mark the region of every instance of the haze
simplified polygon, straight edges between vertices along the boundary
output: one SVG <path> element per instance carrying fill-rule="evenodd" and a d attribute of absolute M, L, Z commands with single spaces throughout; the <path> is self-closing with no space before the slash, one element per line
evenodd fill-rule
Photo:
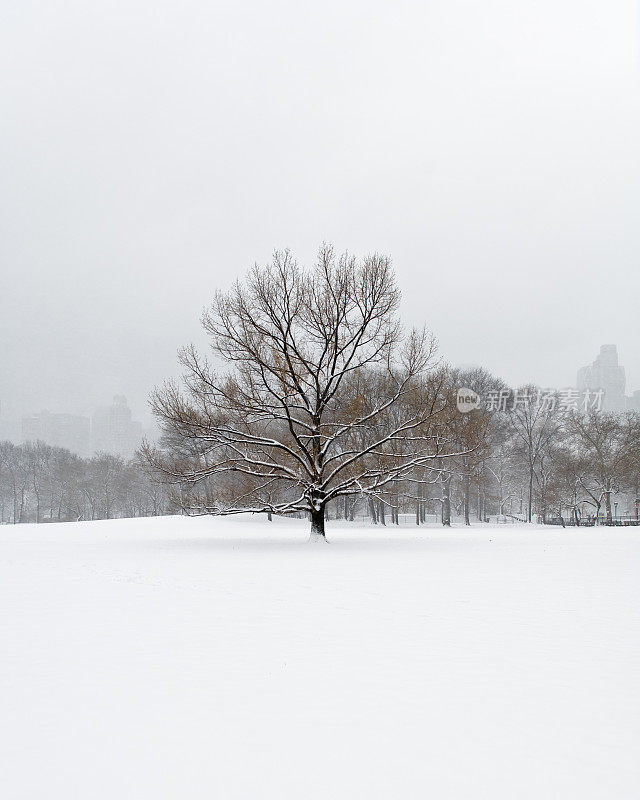
<path fill-rule="evenodd" d="M 5 4 L 0 39 L 2 108 L 1 263 L 2 420 L 10 429 L 23 414 L 43 409 L 83 413 L 124 393 L 138 418 L 148 422 L 148 391 L 176 372 L 176 348 L 192 340 L 201 341 L 198 316 L 216 288 L 226 286 L 255 262 L 266 263 L 273 249 L 289 246 L 302 261 L 311 261 L 322 239 L 359 254 L 378 250 L 393 255 L 403 296 L 403 315 L 408 324 L 427 324 L 440 341 L 441 354 L 455 364 L 481 364 L 513 384 L 532 380 L 546 386 L 572 385 L 577 368 L 592 361 L 602 343 L 617 343 L 630 390 L 640 388 L 640 347 L 638 342 L 640 169 L 639 28 L 637 2 L 530 2 L 244 2 L 27 2 Z"/>

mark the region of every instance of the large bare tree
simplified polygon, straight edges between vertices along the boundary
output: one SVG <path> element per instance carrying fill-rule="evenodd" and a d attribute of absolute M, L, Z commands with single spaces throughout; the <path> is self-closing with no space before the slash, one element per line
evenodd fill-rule
<path fill-rule="evenodd" d="M 331 246 L 323 245 L 314 268 L 302 270 L 289 251 L 277 252 L 265 268 L 255 267 L 228 292 L 219 291 L 202 320 L 212 346 L 213 361 L 201 357 L 192 345 L 180 352 L 180 360 L 185 372 L 183 384 L 170 383 L 153 394 L 152 405 L 165 433 L 162 448 L 145 447 L 147 462 L 181 487 L 182 505 L 188 513 L 235 514 L 244 512 L 287 513 L 308 512 L 311 519 L 311 540 L 325 541 L 325 511 L 329 501 L 354 495 L 366 495 L 388 502 L 390 484 L 415 474 L 417 467 L 436 468 L 454 454 L 427 423 L 439 411 L 430 405 L 419 408 L 406 400 L 418 390 L 435 357 L 435 341 L 423 331 L 402 335 L 398 314 L 399 295 L 389 257 L 374 255 L 359 260 L 347 254 L 336 256 Z M 361 388 L 372 384 L 365 375 L 377 374 L 379 391 L 372 404 Z"/>

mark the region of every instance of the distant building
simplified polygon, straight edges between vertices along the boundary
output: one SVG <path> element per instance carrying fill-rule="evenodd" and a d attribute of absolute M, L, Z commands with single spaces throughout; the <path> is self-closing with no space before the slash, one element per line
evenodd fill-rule
<path fill-rule="evenodd" d="M 625 410 L 626 404 L 625 392 L 626 378 L 624 367 L 619 365 L 616 345 L 602 345 L 599 354 L 591 365 L 579 369 L 577 377 L 577 386 L 578 390 L 590 389 L 594 390 L 603 389 L 604 393 L 602 410 L 606 411 L 619 412 Z"/>
<path fill-rule="evenodd" d="M 90 452 L 90 420 L 86 417 L 61 413 L 51 413 L 45 410 L 37 414 L 22 418 L 22 442 L 29 442 L 41 441 L 52 446 L 63 447 L 83 456 Z"/>
<path fill-rule="evenodd" d="M 91 420 L 87 417 L 63 413 L 53 413 L 45 411 L 22 418 L 22 443 L 40 441 L 53 446 L 63 447 L 81 456 L 88 456 L 98 452 L 106 452 L 128 458 L 139 448 L 143 435 L 142 424 L 132 419 L 132 413 L 124 396 L 116 396 L 110 406 L 97 409 Z"/>
<path fill-rule="evenodd" d="M 1 399 L 0 402 L 0 440 L 11 440 L 11 433 L 10 426 L 6 417 L 4 413 L 4 410 Z"/>
<path fill-rule="evenodd" d="M 631 396 L 627 398 L 627 409 L 640 412 L 640 390 L 636 390 Z"/>
<path fill-rule="evenodd" d="M 590 389 L 594 390 L 603 389 L 604 393 L 602 410 L 610 412 L 621 412 L 627 410 L 640 410 L 640 391 L 636 391 L 629 397 L 625 396 L 626 382 L 625 369 L 619 363 L 616 344 L 601 345 L 599 354 L 591 365 L 581 368 L 577 375 L 577 386 L 578 390 Z"/>
<path fill-rule="evenodd" d="M 117 395 L 110 406 L 96 410 L 92 418 L 91 437 L 91 448 L 94 453 L 102 451 L 129 458 L 139 447 L 142 441 L 142 426 L 140 422 L 132 420 L 132 413 L 124 396 Z"/>

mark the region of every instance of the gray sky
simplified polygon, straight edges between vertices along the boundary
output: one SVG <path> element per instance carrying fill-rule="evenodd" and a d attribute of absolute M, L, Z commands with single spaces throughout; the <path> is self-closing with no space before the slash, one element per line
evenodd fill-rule
<path fill-rule="evenodd" d="M 323 239 L 358 253 L 376 250 L 392 254 L 404 295 L 403 314 L 408 324 L 426 322 L 440 340 L 442 354 L 455 363 L 480 363 L 514 384 L 531 380 L 553 387 L 573 383 L 577 367 L 592 361 L 603 342 L 617 343 L 630 390 L 640 388 L 638 320 L 640 297 L 640 27 L 637 2 L 580 0 L 396 2 L 203 2 L 25 0 L 4 4 L 0 40 L 2 124 L 0 128 L 1 396 L 4 417 L 42 409 L 85 412 L 123 392 L 140 419 L 149 390 L 175 371 L 176 347 L 199 337 L 199 314 L 217 286 L 225 286 L 255 261 L 266 262 L 275 247 L 290 246 L 302 260 L 310 260 Z"/>

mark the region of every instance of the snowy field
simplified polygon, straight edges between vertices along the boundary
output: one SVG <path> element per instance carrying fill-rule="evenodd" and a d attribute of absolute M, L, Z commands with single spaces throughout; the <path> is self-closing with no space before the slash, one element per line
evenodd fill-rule
<path fill-rule="evenodd" d="M 509 798 L 635 800 L 640 796 L 640 530 L 521 527 L 380 530 L 328 528 L 332 546 L 306 546 L 306 522 L 251 519 L 168 518 L 0 528 L 2 766 L 0 796 L 6 800 L 141 799 L 384 798 Z"/>

